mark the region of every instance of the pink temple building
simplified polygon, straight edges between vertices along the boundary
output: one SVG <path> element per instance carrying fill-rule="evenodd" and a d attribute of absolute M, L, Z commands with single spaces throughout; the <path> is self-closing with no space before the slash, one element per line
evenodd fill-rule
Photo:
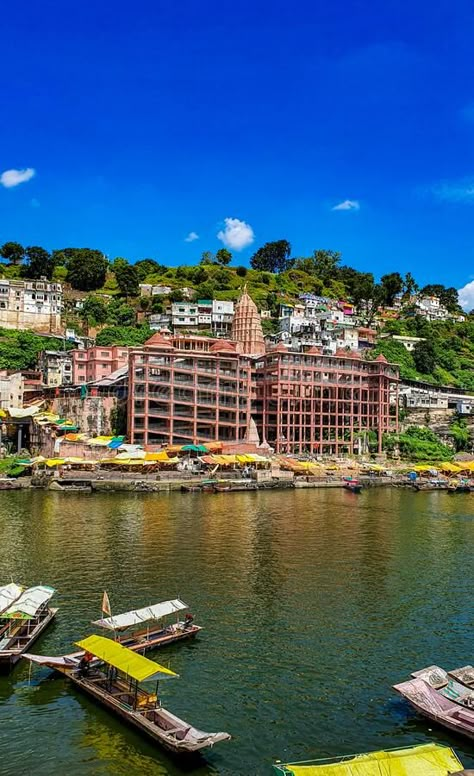
<path fill-rule="evenodd" d="M 393 402 L 394 415 L 391 414 L 391 394 L 398 384 L 398 367 L 390 365 L 382 354 L 373 361 L 367 361 L 354 352 L 341 350 L 333 356 L 324 355 L 316 348 L 310 348 L 305 352 L 291 352 L 281 345 L 268 352 L 255 363 L 257 394 L 255 417 L 260 436 L 279 453 L 300 452 L 335 454 L 358 452 L 364 432 L 373 431 L 377 432 L 378 450 L 382 451 L 382 435 L 398 428 L 398 401 Z"/>
<path fill-rule="evenodd" d="M 131 350 L 129 369 L 129 431 L 131 442 L 154 446 L 221 440 L 225 442 L 244 441 L 251 422 L 252 380 L 252 360 L 239 354 L 235 343 L 224 340 L 204 337 L 166 337 L 157 332 L 142 348 Z"/>
<path fill-rule="evenodd" d="M 166 445 L 219 441 L 225 443 L 261 442 L 269 444 L 278 454 L 303 452 L 334 454 L 358 452 L 365 432 L 376 432 L 380 451 L 383 433 L 398 428 L 397 400 L 391 406 L 391 397 L 398 389 L 398 367 L 388 363 L 382 355 L 370 362 L 359 354 L 342 350 L 329 357 L 315 348 L 292 352 L 282 345 L 266 351 L 260 317 L 255 305 L 245 290 L 236 308 L 232 329 L 232 341 L 202 337 L 153 335 L 142 347 L 131 349 L 129 365 L 129 433 L 131 441 L 151 447 Z"/>
<path fill-rule="evenodd" d="M 128 364 L 129 348 L 124 346 L 97 346 L 87 349 L 77 349 L 69 351 L 72 359 L 72 380 L 73 384 L 87 383 L 101 379 L 107 376 Z"/>

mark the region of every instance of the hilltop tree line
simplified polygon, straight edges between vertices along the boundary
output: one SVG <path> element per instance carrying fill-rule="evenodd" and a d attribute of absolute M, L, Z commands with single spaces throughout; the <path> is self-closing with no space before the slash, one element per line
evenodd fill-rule
<path fill-rule="evenodd" d="M 404 277 L 398 272 L 385 273 L 377 283 L 372 273 L 362 272 L 341 263 L 342 255 L 335 250 L 315 249 L 310 257 L 291 257 L 291 245 L 286 239 L 265 243 L 250 259 L 251 268 L 260 273 L 262 284 L 270 284 L 270 275 L 280 275 L 297 285 L 302 276 L 312 279 L 311 290 L 315 293 L 328 293 L 332 296 L 349 296 L 369 326 L 373 322 L 378 307 L 392 305 L 396 296 L 402 293 L 406 302 L 415 293 L 438 296 L 442 304 L 452 313 L 459 310 L 457 289 L 439 284 L 429 284 L 420 289 L 410 271 Z M 139 297 L 139 284 L 151 277 L 165 275 L 171 269 L 152 258 L 142 259 L 132 264 L 125 258 L 119 257 L 110 262 L 100 250 L 87 248 L 66 248 L 49 251 L 40 246 L 24 247 L 17 242 L 6 242 L 0 248 L 0 256 L 11 266 L 16 267 L 21 277 L 37 279 L 42 277 L 66 280 L 75 289 L 88 292 L 102 288 L 110 271 L 114 274 L 118 290 L 124 297 Z M 197 267 L 173 267 L 175 279 L 189 280 L 200 287 L 200 298 L 212 296 L 213 292 L 226 289 L 227 269 L 233 258 L 229 249 L 223 248 L 214 253 L 205 250 Z M 236 274 L 242 278 L 247 274 L 247 267 L 235 267 Z M 221 272 L 215 272 L 209 284 L 209 268 L 221 268 Z"/>

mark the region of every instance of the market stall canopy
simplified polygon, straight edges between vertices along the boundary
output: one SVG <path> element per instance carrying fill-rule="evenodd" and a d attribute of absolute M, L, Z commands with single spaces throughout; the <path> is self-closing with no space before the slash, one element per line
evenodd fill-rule
<path fill-rule="evenodd" d="M 32 417 L 37 414 L 40 410 L 39 406 L 29 406 L 31 407 L 22 408 L 8 407 L 8 413 L 12 419 L 19 419 Z"/>
<path fill-rule="evenodd" d="M 140 682 L 147 680 L 164 678 L 163 676 L 177 677 L 176 673 L 141 655 L 134 652 L 109 638 L 98 636 L 90 636 L 76 643 L 79 648 L 85 650 L 106 663 L 116 668 L 124 673 L 128 676 Z"/>
<path fill-rule="evenodd" d="M 51 599 L 55 592 L 54 588 L 41 585 L 29 588 L 23 592 L 21 596 L 14 602 L 12 606 L 1 615 L 3 618 L 14 619 L 22 619 L 27 620 L 33 618 L 41 607 Z"/>
<path fill-rule="evenodd" d="M 21 595 L 23 588 L 14 583 L 10 583 L 10 584 L 0 587 L 0 614 L 9 608 Z"/>
<path fill-rule="evenodd" d="M 131 627 L 132 626 L 154 620 L 159 620 L 166 616 L 188 608 L 186 604 L 179 599 L 174 599 L 150 606 L 120 614 L 104 619 L 100 619 L 91 623 L 97 626 L 111 630 L 117 630 Z"/>
<path fill-rule="evenodd" d="M 433 743 L 389 751 L 382 751 L 352 756 L 342 759 L 338 762 L 322 761 L 311 764 L 307 763 L 284 764 L 273 766 L 275 773 L 290 776 L 381 776 L 438 776 L 459 773 L 463 766 L 452 749 Z"/>
<path fill-rule="evenodd" d="M 205 453 L 209 452 L 207 447 L 203 445 L 200 445 L 188 444 L 183 446 L 179 449 L 183 452 L 190 452 Z"/>
<path fill-rule="evenodd" d="M 457 465 L 450 462 L 444 462 L 440 464 L 438 468 L 443 472 L 452 473 L 458 473 L 463 470 L 463 467 Z"/>

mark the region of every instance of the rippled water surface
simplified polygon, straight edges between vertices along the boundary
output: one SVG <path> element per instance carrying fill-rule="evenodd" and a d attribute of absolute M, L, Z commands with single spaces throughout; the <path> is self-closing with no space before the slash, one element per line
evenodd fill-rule
<path fill-rule="evenodd" d="M 437 740 L 455 746 L 466 765 L 474 765 L 474 746 L 418 718 L 389 688 L 412 670 L 434 663 L 450 668 L 473 661 L 473 598 L 474 496 L 373 489 L 358 496 L 331 489 L 209 495 L 100 495 L 21 492 L 0 493 L 0 582 L 48 583 L 57 587 L 58 620 L 36 644 L 36 652 L 55 654 L 70 650 L 72 642 L 90 632 L 89 620 L 99 617 L 102 592 L 107 589 L 115 613 L 181 595 L 205 629 L 196 641 L 156 652 L 152 655 L 178 672 L 182 678 L 162 684 L 164 705 L 202 729 L 230 731 L 234 740 L 218 745 L 201 760 L 182 766 L 47 670 L 35 668 L 29 677 L 29 666 L 23 662 L 7 677 L 0 677 L 0 774 L 81 775 L 270 774 L 273 759 L 296 760 Z"/>

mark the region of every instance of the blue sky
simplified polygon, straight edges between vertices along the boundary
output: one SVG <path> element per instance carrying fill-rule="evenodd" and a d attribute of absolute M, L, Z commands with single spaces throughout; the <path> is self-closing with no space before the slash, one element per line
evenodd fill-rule
<path fill-rule="evenodd" d="M 459 287 L 473 279 L 474 157 L 474 8 L 470 0 L 401 3 L 391 0 L 312 2 L 197 0 L 82 3 L 27 2 L 3 8 L 0 144 L 0 172 L 35 170 L 0 180 L 0 241 L 11 239 L 47 247 L 84 246 L 101 248 L 110 258 L 121 255 L 134 259 L 150 256 L 166 263 L 196 262 L 203 250 L 215 250 L 225 242 L 238 248 L 235 261 L 245 264 L 255 249 L 267 240 L 286 238 L 293 244 L 293 255 L 305 255 L 320 247 L 342 250 L 345 262 L 377 274 L 392 270 L 412 271 L 421 282 L 436 281 Z M 200 238 L 184 241 L 191 232 Z"/>

